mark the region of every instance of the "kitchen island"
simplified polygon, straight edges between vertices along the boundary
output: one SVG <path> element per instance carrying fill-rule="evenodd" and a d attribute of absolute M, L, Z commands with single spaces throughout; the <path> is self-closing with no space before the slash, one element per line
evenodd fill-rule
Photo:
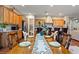
<path fill-rule="evenodd" d="M 6 49 L 8 50 L 11 49 L 17 44 L 20 39 L 23 39 L 21 38 L 22 36 L 20 38 L 18 37 L 19 35 L 19 31 L 17 30 L 10 30 L 8 31 L 0 31 L 0 35 L 1 33 L 0 38 L 0 45 L 1 49 L 0 47 L 0 53 L 3 49 L 7 50 Z"/>

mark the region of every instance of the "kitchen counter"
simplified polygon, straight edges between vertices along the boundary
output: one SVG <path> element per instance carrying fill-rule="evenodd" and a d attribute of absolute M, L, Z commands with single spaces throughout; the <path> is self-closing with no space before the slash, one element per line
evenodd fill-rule
<path fill-rule="evenodd" d="M 19 30 L 10 30 L 6 31 L 0 31 L 1 35 L 2 33 L 0 40 L 1 38 L 1 44 L 3 48 L 11 48 L 17 44 L 18 42 L 17 41 L 19 40 L 18 36 L 19 38 L 18 34 L 19 36 Z"/>

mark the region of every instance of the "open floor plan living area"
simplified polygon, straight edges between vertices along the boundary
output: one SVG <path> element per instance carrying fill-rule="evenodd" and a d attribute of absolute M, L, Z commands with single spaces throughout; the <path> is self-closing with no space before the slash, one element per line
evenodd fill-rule
<path fill-rule="evenodd" d="M 70 5 L 51 5 L 53 6 L 49 5 L 0 5 L 0 54 L 79 54 L 79 5 L 74 6 Z"/>

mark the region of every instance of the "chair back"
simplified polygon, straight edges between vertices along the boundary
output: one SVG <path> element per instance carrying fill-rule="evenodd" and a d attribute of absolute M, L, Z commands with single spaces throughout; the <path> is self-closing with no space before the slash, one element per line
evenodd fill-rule
<path fill-rule="evenodd" d="M 54 40 L 56 40 L 56 39 L 58 32 L 59 31 L 55 31 L 54 34 Z"/>
<path fill-rule="evenodd" d="M 64 47 L 68 49 L 70 44 L 71 40 L 72 39 L 70 34 L 66 34 L 68 35 L 66 37 L 68 38 L 63 39 L 62 44 Z"/>

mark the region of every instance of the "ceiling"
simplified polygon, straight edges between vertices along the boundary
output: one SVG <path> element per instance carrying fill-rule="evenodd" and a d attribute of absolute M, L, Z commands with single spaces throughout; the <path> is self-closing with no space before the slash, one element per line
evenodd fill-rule
<path fill-rule="evenodd" d="M 10 5 L 19 11 L 24 15 L 27 15 L 25 14 L 31 13 L 37 17 L 41 17 L 46 15 L 44 14 L 47 13 L 51 16 L 72 16 L 70 17 L 77 16 L 78 18 L 79 14 L 79 6 L 78 5 L 74 6 L 70 5 L 56 5 L 52 6 L 48 5 L 23 5 L 25 6 L 19 5 Z"/>

